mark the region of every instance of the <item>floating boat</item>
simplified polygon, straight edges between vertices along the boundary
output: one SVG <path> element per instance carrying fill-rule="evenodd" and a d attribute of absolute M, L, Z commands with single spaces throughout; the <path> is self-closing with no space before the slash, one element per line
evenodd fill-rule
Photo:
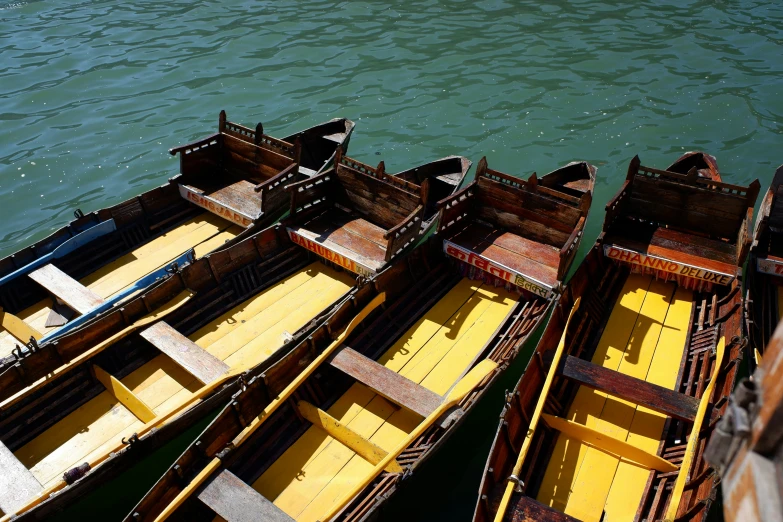
<path fill-rule="evenodd" d="M 0 368 L 0 453 L 11 471 L 0 478 L 0 507 L 7 518 L 42 520 L 132 464 L 203 417 L 236 391 L 239 384 L 263 373 L 292 348 L 326 322 L 326 332 L 336 335 L 367 303 L 364 279 L 333 255 L 316 256 L 290 239 L 285 227 L 276 225 L 215 251 L 173 271 L 145 291 L 93 319 L 85 325 L 25 352 L 20 358 Z M 354 173 L 364 184 L 378 181 L 377 190 L 395 186 L 403 180 L 378 180 L 369 174 Z M 286 367 L 291 379 L 305 368 L 296 361 Z M 406 193 L 407 205 L 427 199 Z M 422 171 L 442 172 L 424 165 Z M 398 256 L 413 245 L 406 242 Z"/>
<path fill-rule="evenodd" d="M 397 489 L 401 482 L 437 450 L 514 356 L 548 311 L 559 290 L 559 279 L 538 279 L 546 264 L 546 274 L 565 274 L 577 248 L 591 199 L 595 169 L 586 163 L 574 163 L 539 179 L 521 180 L 487 168 L 486 160 L 480 161 L 474 182 L 439 203 L 438 233 L 405 256 L 370 277 L 364 289 L 372 289 L 374 303 L 383 303 L 364 322 L 367 326 L 335 336 L 337 330 L 324 325 L 320 333 L 311 335 L 260 376 L 250 381 L 186 451 L 128 516 L 129 521 L 212 520 L 217 516 L 229 521 L 252 520 L 297 521 L 362 520 L 372 516 Z M 465 244 L 463 230 L 484 223 L 487 228 L 482 242 Z M 501 263 L 509 256 L 518 262 L 511 267 Z"/>
<path fill-rule="evenodd" d="M 715 496 L 717 481 L 712 469 L 702 459 L 704 448 L 727 404 L 745 343 L 742 337 L 742 294 L 739 276 L 749 248 L 749 226 L 759 187 L 758 180 L 746 188 L 721 182 L 719 175 L 705 177 L 690 165 L 683 174 L 641 166 L 638 156 L 631 161 L 625 184 L 607 205 L 602 234 L 565 288 L 522 378 L 510 394 L 483 474 L 474 520 L 478 522 L 510 520 L 594 521 L 627 520 L 703 520 Z"/>
<path fill-rule="evenodd" d="M 756 221 L 753 242 L 750 251 L 750 257 L 747 269 L 747 313 L 749 342 L 752 349 L 750 360 L 751 369 L 758 364 L 783 313 L 783 237 L 783 167 L 779 167 L 763 200 Z"/>
<path fill-rule="evenodd" d="M 282 185 L 324 169 L 332 160 L 337 147 L 347 147 L 354 123 L 345 119 L 333 120 L 280 140 L 264 134 L 260 123 L 254 130 L 226 121 L 225 112 L 221 112 L 218 133 L 192 144 L 172 149 L 172 154 L 180 154 L 180 173 L 164 185 L 112 207 L 85 214 L 77 209 L 74 221 L 37 243 L 0 260 L 0 358 L 8 358 L 15 350 L 18 358 L 27 349 L 84 324 L 97 314 L 105 312 L 124 299 L 144 289 L 174 269 L 202 256 L 246 231 L 242 237 L 279 219 L 287 208 L 288 200 Z"/>

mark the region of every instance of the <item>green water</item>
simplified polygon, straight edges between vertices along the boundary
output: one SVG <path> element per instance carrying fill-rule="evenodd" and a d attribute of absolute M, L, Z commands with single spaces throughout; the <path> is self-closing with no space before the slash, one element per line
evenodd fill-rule
<path fill-rule="evenodd" d="M 487 154 L 490 167 L 518 175 L 543 173 L 574 159 L 585 159 L 599 167 L 594 204 L 582 248 L 584 253 L 599 232 L 604 204 L 618 188 L 629 159 L 639 153 L 644 164 L 663 167 L 685 150 L 703 149 L 717 156 L 726 181 L 744 185 L 758 176 L 765 187 L 783 156 L 781 152 L 783 6 L 773 2 L 547 2 L 412 2 L 390 6 L 383 2 L 134 2 L 63 0 L 0 4 L 0 256 L 8 254 L 45 236 L 68 221 L 75 207 L 87 211 L 117 203 L 164 182 L 177 171 L 177 161 L 166 153 L 168 148 L 214 132 L 220 108 L 233 120 L 252 126 L 260 120 L 271 134 L 281 135 L 340 115 L 358 122 L 350 154 L 371 164 L 384 159 L 390 172 L 450 154 L 464 154 L 475 161 Z M 480 473 L 496 424 L 504 390 L 494 391 L 423 474 L 413 479 L 388 520 L 400 519 L 400 506 L 419 505 L 422 520 L 469 520 Z M 518 362 L 499 387 L 510 387 L 525 367 Z M 126 507 L 119 502 L 114 516 L 102 512 L 101 519 L 119 516 Z M 178 447 L 159 457 L 173 459 Z"/>

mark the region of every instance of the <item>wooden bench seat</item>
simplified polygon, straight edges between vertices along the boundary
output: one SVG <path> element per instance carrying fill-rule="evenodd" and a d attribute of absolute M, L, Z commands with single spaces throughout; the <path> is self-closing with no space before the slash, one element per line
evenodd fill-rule
<path fill-rule="evenodd" d="M 298 226 L 289 227 L 295 232 L 329 249 L 364 265 L 373 270 L 377 270 L 384 265 L 388 240 L 383 237 L 387 231 L 354 213 L 344 211 L 336 207 L 331 207 L 316 217 Z"/>
<path fill-rule="evenodd" d="M 616 224 L 606 236 L 604 243 L 610 246 L 614 246 L 642 254 L 670 260 L 679 263 L 731 276 L 735 276 L 737 264 L 737 250 L 736 244 L 675 230 L 661 226 L 642 226 L 638 223 L 627 222 Z"/>
<path fill-rule="evenodd" d="M 228 185 L 221 183 L 207 183 L 195 185 L 181 185 L 189 194 L 187 199 L 211 211 L 216 210 L 207 206 L 210 202 L 236 212 L 246 219 L 252 221 L 258 218 L 262 211 L 262 202 L 261 195 L 254 190 L 255 185 L 251 181 L 240 180 Z M 193 198 L 202 198 L 207 201 L 201 202 Z M 218 215 L 224 215 L 218 211 Z"/>
<path fill-rule="evenodd" d="M 210 479 L 198 494 L 198 499 L 211 509 L 218 515 L 228 522 L 254 522 L 262 520 L 268 522 L 295 522 L 292 518 L 255 490 L 228 470 L 225 469 Z"/>
<path fill-rule="evenodd" d="M 48 291 L 71 308 L 80 314 L 85 314 L 105 302 L 102 298 L 52 264 L 48 264 L 30 273 L 29 277 L 38 283 Z"/>
<path fill-rule="evenodd" d="M 632 402 L 671 417 L 693 423 L 698 409 L 699 401 L 695 398 L 622 373 L 611 370 L 573 356 L 568 355 L 561 362 L 556 374 L 583 385 Z M 717 416 L 717 412 L 713 412 L 713 418 Z"/>
<path fill-rule="evenodd" d="M 140 332 L 141 336 L 204 384 L 209 384 L 229 371 L 228 365 L 200 347 L 166 323 L 161 321 Z"/>
<path fill-rule="evenodd" d="M 43 487 L 33 475 L 1 441 L 0 444 L 0 479 L 0 508 L 7 516 L 15 513 L 17 509 L 27 504 L 28 501 L 37 496 L 43 491 Z"/>
<path fill-rule="evenodd" d="M 479 222 L 474 222 L 448 240 L 497 264 L 530 277 L 551 288 L 557 286 L 557 273 L 560 260 L 560 252 L 558 248 L 525 238 L 510 232 Z"/>
<path fill-rule="evenodd" d="M 392 402 L 417 413 L 425 418 L 439 406 L 443 400 L 441 396 L 374 361 L 362 355 L 351 348 L 345 347 L 332 357 L 330 364 L 365 385 Z"/>

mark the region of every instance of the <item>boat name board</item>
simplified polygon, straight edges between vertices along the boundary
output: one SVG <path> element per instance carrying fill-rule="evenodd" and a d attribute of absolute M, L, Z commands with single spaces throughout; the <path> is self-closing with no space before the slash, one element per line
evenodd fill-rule
<path fill-rule="evenodd" d="M 764 273 L 779 276 L 783 276 L 783 262 L 769 259 L 767 258 L 757 258 L 757 271 Z"/>
<path fill-rule="evenodd" d="M 198 193 L 188 187 L 179 184 L 179 189 L 180 195 L 185 199 L 223 218 L 243 227 L 248 227 L 253 221 L 236 210 L 218 202 L 213 199 Z"/>
<path fill-rule="evenodd" d="M 345 255 L 336 252 L 295 232 L 289 228 L 287 231 L 290 238 L 295 244 L 299 245 L 336 264 L 352 272 L 369 278 L 375 275 L 375 271 L 355 260 Z"/>
<path fill-rule="evenodd" d="M 545 298 L 549 298 L 552 294 L 552 290 L 548 287 L 532 278 L 516 271 L 498 264 L 471 251 L 444 239 L 444 252 L 448 255 L 506 281 L 534 294 L 538 295 Z"/>
<path fill-rule="evenodd" d="M 721 285 L 727 285 L 733 281 L 735 277 L 731 275 L 713 271 L 655 256 L 646 255 L 635 251 L 611 245 L 604 245 L 604 255 L 610 259 L 620 261 L 670 273 L 702 280 Z"/>

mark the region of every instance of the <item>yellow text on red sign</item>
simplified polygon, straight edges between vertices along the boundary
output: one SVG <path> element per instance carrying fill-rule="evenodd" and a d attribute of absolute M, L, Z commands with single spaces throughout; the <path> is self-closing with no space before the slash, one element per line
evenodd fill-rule
<path fill-rule="evenodd" d="M 333 251 L 316 242 L 306 238 L 288 228 L 288 235 L 293 242 L 346 269 L 357 274 L 367 277 L 371 277 L 375 275 L 374 271 L 367 267 L 346 256 Z"/>
<path fill-rule="evenodd" d="M 210 198 L 201 195 L 182 185 L 179 185 L 180 195 L 184 198 L 205 209 L 238 225 L 245 227 L 249 226 L 253 221 L 237 211 L 219 203 Z"/>
<path fill-rule="evenodd" d="M 448 241 L 444 241 L 444 249 L 445 253 L 459 260 L 476 267 L 492 275 L 516 285 L 523 289 L 535 294 L 546 298 L 550 296 L 551 291 L 538 282 L 520 273 L 498 265 L 468 250 Z"/>

